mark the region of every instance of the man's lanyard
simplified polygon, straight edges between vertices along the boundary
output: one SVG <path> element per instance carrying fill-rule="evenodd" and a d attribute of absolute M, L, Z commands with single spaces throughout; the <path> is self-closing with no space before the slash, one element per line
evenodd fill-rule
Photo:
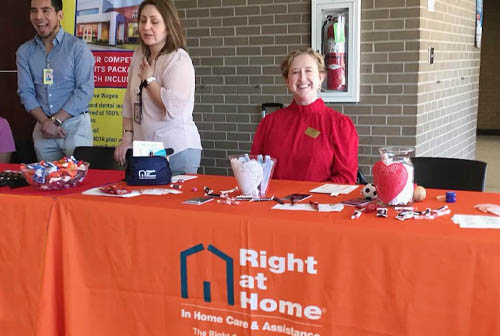
<path fill-rule="evenodd" d="M 47 57 L 46 68 L 43 69 L 43 84 L 48 85 L 54 85 L 53 70 L 50 65 L 50 62 Z"/>

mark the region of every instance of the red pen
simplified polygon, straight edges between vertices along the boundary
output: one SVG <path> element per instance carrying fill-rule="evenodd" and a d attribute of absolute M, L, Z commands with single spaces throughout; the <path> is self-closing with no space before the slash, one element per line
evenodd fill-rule
<path fill-rule="evenodd" d="M 319 211 L 319 203 L 317 202 L 309 201 L 309 203 L 314 210 Z"/>

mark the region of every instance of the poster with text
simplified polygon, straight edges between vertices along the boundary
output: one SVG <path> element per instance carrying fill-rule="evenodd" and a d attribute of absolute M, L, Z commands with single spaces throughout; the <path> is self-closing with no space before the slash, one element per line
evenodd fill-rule
<path fill-rule="evenodd" d="M 132 58 L 134 49 L 139 45 L 139 36 L 137 18 L 139 5 L 142 0 L 79 0 L 75 1 L 65 0 L 63 7 L 64 12 L 63 27 L 65 31 L 70 32 L 82 40 L 86 41 L 94 56 L 95 61 L 94 72 L 94 80 L 95 84 L 94 95 L 89 105 L 92 122 L 94 141 L 94 146 L 116 146 L 121 138 L 122 128 L 122 112 L 123 100 L 127 83 L 128 68 Z"/>

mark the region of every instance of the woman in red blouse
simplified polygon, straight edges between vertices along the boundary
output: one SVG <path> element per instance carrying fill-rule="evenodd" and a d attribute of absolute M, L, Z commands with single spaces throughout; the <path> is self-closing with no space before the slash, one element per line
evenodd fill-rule
<path fill-rule="evenodd" d="M 256 132 L 250 154 L 258 154 L 269 155 L 277 160 L 273 178 L 281 179 L 315 181 L 326 181 L 342 184 L 355 184 L 358 166 L 358 137 L 354 124 L 350 118 L 328 107 L 318 95 L 322 82 L 325 78 L 326 72 L 323 58 L 320 54 L 309 48 L 305 50 L 291 52 L 281 65 L 281 71 L 289 90 L 293 95 L 293 101 L 288 107 L 278 110 L 267 116 L 260 122 Z"/>

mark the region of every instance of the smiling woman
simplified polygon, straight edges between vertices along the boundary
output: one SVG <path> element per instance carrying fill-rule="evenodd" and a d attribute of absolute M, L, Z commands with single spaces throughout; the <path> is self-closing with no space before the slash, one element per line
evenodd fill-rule
<path fill-rule="evenodd" d="M 319 53 L 309 49 L 292 51 L 281 64 L 281 71 L 289 90 L 293 95 L 293 100 L 290 106 L 272 113 L 263 119 L 257 129 L 251 150 L 252 155 L 269 155 L 278 161 L 272 178 L 293 180 L 324 181 L 352 184 L 356 183 L 358 147 L 358 135 L 351 119 L 326 106 L 321 98 L 318 98 L 318 92 L 325 77 L 325 67 L 323 57 Z"/>

